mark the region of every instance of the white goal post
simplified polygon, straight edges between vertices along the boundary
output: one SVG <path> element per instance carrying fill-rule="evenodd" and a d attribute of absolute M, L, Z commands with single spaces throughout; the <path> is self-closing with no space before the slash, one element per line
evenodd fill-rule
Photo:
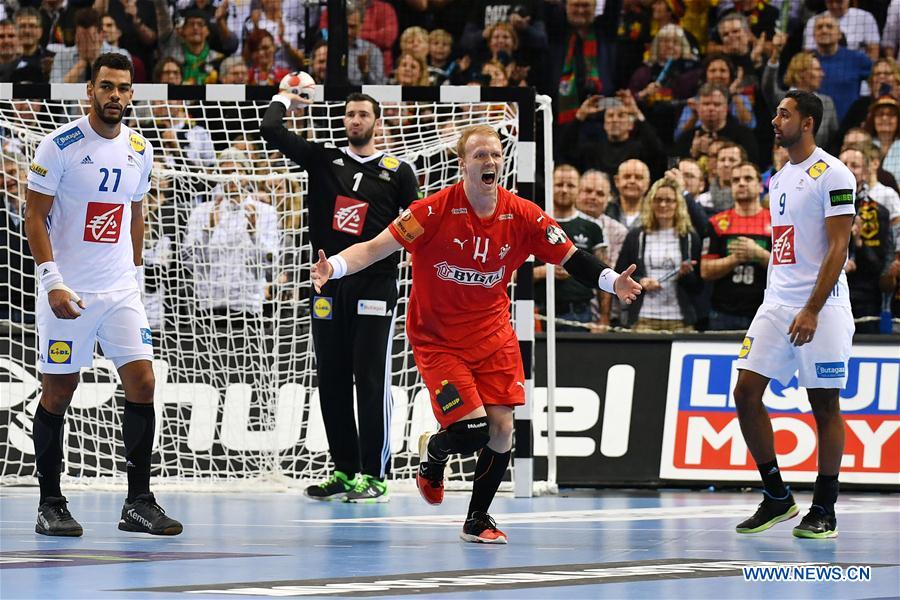
<path fill-rule="evenodd" d="M 329 461 L 316 388 L 314 354 L 309 328 L 309 245 L 305 202 L 308 174 L 260 141 L 257 127 L 275 89 L 240 85 L 176 86 L 138 83 L 126 122 L 153 143 L 155 154 L 152 190 L 145 199 L 147 284 L 144 298 L 153 331 L 157 419 L 153 474 L 155 481 L 190 487 L 231 482 L 241 489 L 266 483 L 293 488 L 328 474 Z M 370 94 L 382 103 L 383 127 L 376 136 L 377 147 L 412 164 L 424 193 L 429 195 L 459 180 L 454 148 L 461 131 L 469 125 L 488 124 L 499 132 L 505 157 L 501 185 L 534 200 L 536 181 L 542 181 L 547 204 L 552 197 L 551 178 L 537 171 L 552 164 L 551 102 L 528 88 L 362 86 L 341 88 L 318 86 L 315 104 L 301 116 L 288 117 L 288 127 L 313 141 L 340 146 L 346 144 L 341 118 L 344 97 L 353 90 Z M 34 483 L 32 420 L 40 392 L 36 363 L 33 262 L 26 251 L 20 222 L 25 200 L 25 177 L 38 142 L 50 131 L 84 114 L 87 104 L 84 84 L 35 85 L 0 83 L 0 190 L 0 207 L 13 219 L 0 252 L 7 257 L 0 266 L 0 464 L 0 484 Z M 97 352 L 92 369 L 85 369 L 66 421 L 64 482 L 124 483 L 119 417 L 124 398 L 113 366 Z M 531 261 L 519 270 L 511 288 L 513 319 L 525 365 L 527 403 L 515 412 L 516 442 L 510 480 L 517 497 L 555 491 L 554 431 L 548 431 L 545 396 L 534 390 L 534 309 Z M 412 481 L 415 471 L 418 434 L 436 425 L 404 332 L 411 266 L 403 259 L 392 361 L 393 414 L 389 418 L 393 454 L 392 480 Z M 260 233 L 248 241 L 238 231 L 226 231 L 218 240 L 197 235 L 196 207 L 216 201 L 234 211 L 254 211 Z M 452 461 L 448 486 L 463 487 L 474 465 L 474 456 Z M 535 443 L 544 455 L 549 446 L 547 481 L 533 481 Z M 224 294 L 231 302 L 225 312 L 211 302 Z"/>

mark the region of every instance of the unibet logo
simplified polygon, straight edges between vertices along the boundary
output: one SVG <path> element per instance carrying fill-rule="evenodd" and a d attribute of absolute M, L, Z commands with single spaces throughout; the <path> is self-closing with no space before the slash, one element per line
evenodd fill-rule
<path fill-rule="evenodd" d="M 72 350 L 70 341 L 62 341 L 50 340 L 50 342 L 48 354 L 50 362 L 57 364 L 69 364 L 71 361 Z"/>
<path fill-rule="evenodd" d="M 854 204 L 854 195 L 853 190 L 847 189 L 835 190 L 829 192 L 831 206 L 848 205 Z"/>

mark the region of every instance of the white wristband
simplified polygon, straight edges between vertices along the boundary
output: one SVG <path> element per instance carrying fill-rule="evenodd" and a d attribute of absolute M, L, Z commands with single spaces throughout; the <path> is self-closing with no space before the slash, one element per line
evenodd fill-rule
<path fill-rule="evenodd" d="M 280 94 L 277 94 L 272 97 L 272 102 L 278 102 L 284 105 L 286 110 L 290 110 L 292 103 L 290 99 Z"/>
<path fill-rule="evenodd" d="M 616 294 L 614 287 L 615 281 L 620 275 L 611 268 L 607 268 L 602 271 L 598 281 L 598 286 L 601 290 L 612 294 Z"/>
<path fill-rule="evenodd" d="M 38 265 L 38 278 L 42 287 L 46 293 L 56 290 L 62 290 L 69 293 L 73 302 L 79 302 L 80 298 L 74 291 L 64 284 L 62 277 L 55 262 L 51 261 L 47 261 Z"/>
<path fill-rule="evenodd" d="M 139 290 L 142 294 L 144 292 L 145 284 L 145 269 L 143 264 L 135 266 L 136 272 L 136 279 Z"/>
<path fill-rule="evenodd" d="M 332 266 L 333 272 L 329 279 L 335 280 L 343 277 L 347 273 L 348 267 L 344 258 L 339 255 L 335 255 L 328 258 L 327 262 Z"/>

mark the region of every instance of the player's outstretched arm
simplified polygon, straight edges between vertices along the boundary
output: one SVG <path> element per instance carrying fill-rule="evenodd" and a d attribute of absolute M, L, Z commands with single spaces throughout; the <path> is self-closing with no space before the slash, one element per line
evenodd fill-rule
<path fill-rule="evenodd" d="M 573 278 L 587 287 L 596 288 L 615 295 L 625 304 L 631 304 L 642 291 L 641 285 L 632 279 L 631 275 L 636 269 L 636 265 L 632 264 L 621 274 L 617 273 L 610 267 L 591 254 L 573 246 L 561 263 Z"/>
<path fill-rule="evenodd" d="M 61 319 L 75 319 L 82 313 L 77 308 L 87 308 L 77 294 L 65 285 L 57 266 L 53 260 L 52 245 L 45 225 L 55 197 L 28 189 L 26 198 L 25 227 L 26 236 L 37 267 L 37 275 L 42 285 L 48 294 L 48 301 L 55 316 Z"/>
<path fill-rule="evenodd" d="M 283 121 L 287 111 L 293 107 L 311 104 L 311 101 L 289 92 L 282 91 L 275 96 L 264 114 L 260 127 L 260 133 L 264 140 L 275 149 L 281 151 L 285 156 L 304 167 L 303 161 L 307 160 L 314 146 L 300 136 L 288 130 Z"/>
<path fill-rule="evenodd" d="M 337 279 L 360 271 L 372 264 L 389 256 L 402 248 L 387 228 L 371 240 L 353 245 L 331 257 L 327 257 L 321 248 L 318 253 L 318 260 L 311 269 L 311 280 L 318 294 L 329 279 Z"/>

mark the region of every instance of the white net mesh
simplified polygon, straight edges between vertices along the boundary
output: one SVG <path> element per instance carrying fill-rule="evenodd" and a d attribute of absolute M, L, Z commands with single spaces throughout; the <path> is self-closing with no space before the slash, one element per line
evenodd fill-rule
<path fill-rule="evenodd" d="M 155 148 L 154 184 L 144 202 L 146 286 L 144 300 L 154 334 L 157 422 L 154 475 L 169 481 L 235 480 L 308 481 L 329 474 L 329 456 L 319 405 L 309 324 L 309 250 L 305 203 L 307 174 L 259 141 L 258 127 L 267 103 L 235 102 L 136 101 L 127 123 L 147 138 Z M 36 368 L 33 260 L 22 247 L 25 175 L 36 146 L 47 133 L 83 114 L 87 104 L 73 101 L 2 102 L 0 116 L 3 209 L 10 224 L 4 240 L 0 302 L 0 482 L 33 481 L 31 425 L 40 390 Z M 514 103 L 387 103 L 383 105 L 384 129 L 377 138 L 378 147 L 413 164 L 423 191 L 428 195 L 458 180 L 453 148 L 461 130 L 469 125 L 487 123 L 500 132 L 506 161 L 501 186 L 517 189 L 517 117 Z M 85 370 L 67 419 L 65 474 L 80 479 L 115 481 L 122 476 L 120 414 L 124 398 L 113 365 L 97 353 L 92 370 Z M 401 290 L 393 352 L 392 479 L 410 479 L 414 473 L 417 438 L 422 431 L 436 427 L 426 391 L 422 389 L 404 333 L 406 300 L 410 280 L 409 265 L 401 262 Z M 345 145 L 341 103 L 320 103 L 288 121 L 288 127 L 317 142 Z M 473 458 L 453 462 L 451 479 L 462 480 Z"/>

